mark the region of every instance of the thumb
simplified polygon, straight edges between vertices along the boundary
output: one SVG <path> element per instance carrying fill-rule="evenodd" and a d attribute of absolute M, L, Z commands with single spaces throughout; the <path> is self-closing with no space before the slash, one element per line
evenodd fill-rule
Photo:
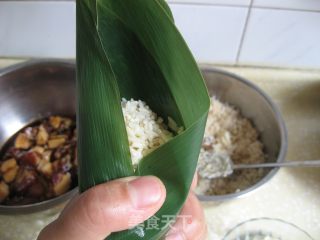
<path fill-rule="evenodd" d="M 98 240 L 103 239 L 112 233 L 131 228 L 140 223 L 148 219 L 158 211 L 164 202 L 166 195 L 165 187 L 159 179 L 155 177 L 148 176 L 138 178 L 134 177 L 124 178 L 101 184 L 88 190 L 71 201 L 61 214 L 59 218 L 41 231 L 38 240 L 49 240 L 53 239 L 66 240 L 90 240 Z"/>

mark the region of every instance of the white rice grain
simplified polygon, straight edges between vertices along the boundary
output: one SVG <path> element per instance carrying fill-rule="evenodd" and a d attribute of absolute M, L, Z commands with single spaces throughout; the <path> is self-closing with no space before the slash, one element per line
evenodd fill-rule
<path fill-rule="evenodd" d="M 168 128 L 161 117 L 158 117 L 156 113 L 152 112 L 152 111 L 146 103 L 140 100 L 137 101 L 132 99 L 130 100 L 122 99 L 121 104 L 126 126 L 127 134 L 128 135 L 130 151 L 133 165 L 137 165 L 142 158 L 173 138 L 173 133 L 168 130 Z M 176 124 L 172 121 L 174 120 L 170 119 L 171 124 Z"/>

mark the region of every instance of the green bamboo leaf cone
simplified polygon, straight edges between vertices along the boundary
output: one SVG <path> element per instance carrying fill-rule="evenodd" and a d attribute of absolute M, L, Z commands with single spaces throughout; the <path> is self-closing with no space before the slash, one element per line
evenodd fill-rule
<path fill-rule="evenodd" d="M 210 102 L 205 84 L 196 63 L 185 42 L 175 26 L 172 15 L 168 6 L 164 0 L 77 0 L 77 88 L 78 104 L 77 109 L 78 137 L 79 183 L 81 192 L 100 183 L 123 177 L 135 175 L 141 176 L 152 175 L 159 177 L 166 186 L 167 196 L 165 203 L 155 216 L 160 219 L 166 215 L 174 216 L 178 214 L 186 200 L 196 167 L 205 127 Z M 127 134 L 121 106 L 122 97 L 129 99 L 144 100 L 152 110 L 164 119 L 173 118 L 179 126 L 183 126 L 185 130 L 181 133 L 142 159 L 135 172 L 131 160 Z M 107 238 L 113 240 L 160 239 L 168 230 L 168 224 L 160 221 L 157 229 L 148 229 L 140 226 L 129 230 L 113 234 Z"/>

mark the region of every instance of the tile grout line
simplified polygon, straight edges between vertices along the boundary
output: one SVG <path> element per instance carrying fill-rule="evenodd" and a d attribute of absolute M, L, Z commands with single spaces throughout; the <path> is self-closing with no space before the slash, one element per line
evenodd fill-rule
<path fill-rule="evenodd" d="M 223 63 L 215 62 L 217 63 L 207 62 L 198 62 L 198 63 L 201 69 L 201 67 L 207 68 L 205 67 L 213 67 L 217 68 L 221 67 L 240 68 L 253 68 L 264 69 L 283 70 L 300 71 L 304 71 L 312 73 L 319 73 L 320 75 L 320 68 L 306 67 L 293 66 L 285 65 L 280 65 L 282 66 L 276 65 L 267 65 L 251 64 L 247 64 L 245 63 L 236 65 L 231 63 Z"/>
<path fill-rule="evenodd" d="M 247 8 L 248 6 L 249 5 L 241 4 L 235 4 L 213 3 L 206 3 L 202 2 L 198 3 L 194 2 L 180 2 L 168 1 L 168 4 L 171 5 L 183 5 L 200 6 L 210 6 L 227 7 L 232 7 Z"/>
<path fill-rule="evenodd" d="M 236 66 L 239 62 L 240 57 L 242 50 L 245 38 L 247 32 L 248 24 L 249 22 L 252 9 L 253 3 L 254 0 L 251 0 L 250 3 L 248 10 L 247 16 L 246 17 L 244 26 L 241 37 L 237 53 L 235 62 Z"/>
<path fill-rule="evenodd" d="M 305 9 L 305 8 L 300 9 L 287 7 L 282 7 L 262 6 L 254 6 L 253 3 L 254 0 L 250 0 L 252 1 L 248 4 L 250 5 L 242 4 L 238 4 L 218 3 L 206 3 L 202 2 L 198 3 L 194 2 L 180 2 L 168 1 L 168 4 L 173 5 L 182 5 L 201 6 L 212 6 L 229 7 L 233 7 L 244 8 L 251 7 L 254 9 L 258 9 L 277 10 L 292 11 L 305 12 L 309 12 L 320 13 L 320 9 L 318 10 Z M 1 3 L 2 0 L 0 0 Z M 45 1 L 47 0 L 43 0 Z M 67 1 L 69 0 L 65 0 Z"/>
<path fill-rule="evenodd" d="M 288 8 L 282 7 L 276 7 L 260 6 L 253 6 L 254 9 L 260 9 L 273 10 L 288 11 L 301 12 L 305 12 L 320 13 L 320 10 L 317 10 L 303 9 Z"/>

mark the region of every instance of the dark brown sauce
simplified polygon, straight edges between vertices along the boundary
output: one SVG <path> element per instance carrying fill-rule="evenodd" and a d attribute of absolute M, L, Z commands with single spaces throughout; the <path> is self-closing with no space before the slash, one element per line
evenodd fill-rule
<path fill-rule="evenodd" d="M 0 204 L 5 205 L 22 205 L 36 203 L 56 197 L 74 188 L 78 185 L 77 173 L 76 138 L 76 126 L 75 117 L 64 117 L 56 116 L 54 117 L 48 117 L 34 121 L 20 130 L 9 139 L 3 146 L 0 151 Z M 56 119 L 55 123 L 52 119 Z M 40 138 L 43 134 L 44 138 Z"/>

